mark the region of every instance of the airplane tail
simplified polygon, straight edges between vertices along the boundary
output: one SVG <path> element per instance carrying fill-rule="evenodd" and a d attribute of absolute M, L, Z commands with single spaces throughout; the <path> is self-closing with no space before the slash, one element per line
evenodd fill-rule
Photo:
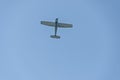
<path fill-rule="evenodd" d="M 53 38 L 60 39 L 60 36 L 56 35 L 52 35 L 49 37 Z"/>

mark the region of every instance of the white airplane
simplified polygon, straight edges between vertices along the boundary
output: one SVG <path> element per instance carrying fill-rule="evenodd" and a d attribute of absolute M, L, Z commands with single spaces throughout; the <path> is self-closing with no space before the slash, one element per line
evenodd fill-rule
<path fill-rule="evenodd" d="M 52 38 L 60 39 L 60 36 L 57 35 L 57 28 L 72 28 L 73 25 L 71 24 L 62 23 L 58 23 L 58 17 L 57 19 L 56 17 L 55 22 L 43 21 L 41 21 L 41 24 L 54 27 L 55 29 L 55 34 L 50 36 Z"/>

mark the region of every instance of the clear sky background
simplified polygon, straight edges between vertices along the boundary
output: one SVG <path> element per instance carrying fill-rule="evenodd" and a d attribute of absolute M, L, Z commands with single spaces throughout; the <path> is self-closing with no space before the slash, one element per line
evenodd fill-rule
<path fill-rule="evenodd" d="M 0 0 L 0 80 L 120 80 L 120 0 Z M 74 25 L 72 29 L 58 29 L 58 33 L 61 37 L 61 39 L 54 39 L 50 38 L 50 34 L 54 34 L 54 28 L 47 26 L 41 25 L 40 22 L 42 20 L 54 21 L 57 16 L 60 22 L 70 23 Z"/>

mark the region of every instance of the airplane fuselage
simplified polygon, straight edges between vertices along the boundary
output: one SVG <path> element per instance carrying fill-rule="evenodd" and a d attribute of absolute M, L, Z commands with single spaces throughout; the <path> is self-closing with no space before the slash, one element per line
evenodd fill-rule
<path fill-rule="evenodd" d="M 58 22 L 58 18 L 56 18 L 55 21 L 55 37 L 57 33 L 57 28 Z"/>

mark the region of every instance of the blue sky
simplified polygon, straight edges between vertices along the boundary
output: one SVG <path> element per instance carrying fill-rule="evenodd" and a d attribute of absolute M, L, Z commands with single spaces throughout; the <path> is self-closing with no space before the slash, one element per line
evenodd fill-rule
<path fill-rule="evenodd" d="M 120 4 L 120 0 L 1 0 L 0 3 L 0 42 L 0 80 L 120 80 L 120 41 Z M 62 38 L 58 40 L 50 38 L 50 35 L 54 33 L 54 28 L 48 27 L 40 24 L 40 21 L 43 20 L 54 21 L 55 17 L 59 17 L 59 22 L 73 23 L 73 29 L 58 29 L 58 34 Z"/>

